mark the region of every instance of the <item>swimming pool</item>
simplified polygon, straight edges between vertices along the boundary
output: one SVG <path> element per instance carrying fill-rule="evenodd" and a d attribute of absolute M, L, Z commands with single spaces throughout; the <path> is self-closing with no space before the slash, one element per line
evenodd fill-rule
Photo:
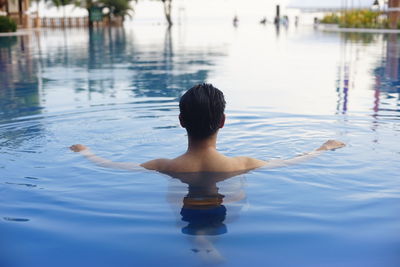
<path fill-rule="evenodd" d="M 199 266 L 218 262 L 224 266 L 400 266 L 400 143 L 399 80 L 400 48 L 397 35 L 324 33 L 305 28 L 276 29 L 272 27 L 245 26 L 234 29 L 230 25 L 217 27 L 183 26 L 166 31 L 162 26 L 141 26 L 122 29 L 47 31 L 29 36 L 0 37 L 0 197 L 0 266 Z M 238 175 L 217 184 L 213 189 L 223 196 L 223 207 L 207 212 L 193 214 L 183 208 L 189 185 L 168 176 L 144 170 L 136 172 L 116 171 L 95 166 L 67 148 L 74 143 L 86 144 L 99 155 L 118 161 L 142 162 L 158 157 L 173 157 L 185 151 L 186 133 L 179 127 L 177 102 L 181 94 L 192 85 L 204 81 L 211 82 L 225 93 L 227 104 L 227 125 L 221 130 L 218 149 L 228 155 L 246 155 L 263 159 L 286 158 L 314 149 L 328 139 L 337 139 L 348 143 L 346 147 L 298 165 L 274 169 L 261 169 Z M 192 235 L 204 223 L 214 226 L 202 235 Z"/>

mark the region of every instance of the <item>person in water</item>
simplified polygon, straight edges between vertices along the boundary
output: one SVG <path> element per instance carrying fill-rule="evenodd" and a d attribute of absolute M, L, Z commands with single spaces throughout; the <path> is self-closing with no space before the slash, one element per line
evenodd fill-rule
<path fill-rule="evenodd" d="M 182 198 L 180 214 L 181 220 L 187 224 L 181 229 L 182 233 L 192 237 L 193 246 L 191 250 L 197 254 L 204 260 L 216 263 L 223 261 L 223 257 L 213 243 L 213 237 L 224 234 L 228 231 L 225 222 L 227 214 L 226 204 L 237 202 L 245 198 L 241 191 L 226 195 L 220 193 L 217 184 L 224 181 L 260 167 L 272 168 L 279 167 L 301 162 L 316 156 L 325 151 L 343 147 L 344 143 L 338 141 L 330 140 L 317 149 L 288 160 L 274 160 L 266 161 L 243 156 L 237 157 L 228 157 L 218 152 L 216 148 L 218 131 L 225 126 L 225 101 L 223 93 L 212 85 L 203 83 L 197 85 L 190 89 L 181 97 L 179 105 L 180 110 L 179 119 L 181 126 L 186 129 L 188 137 L 188 147 L 185 153 L 173 159 L 155 159 L 141 164 L 114 162 L 100 157 L 91 152 L 89 148 L 81 144 L 77 144 L 70 147 L 72 151 L 79 152 L 93 162 L 103 167 L 131 170 L 137 170 L 141 168 L 162 172 L 188 185 L 188 193 Z"/>
<path fill-rule="evenodd" d="M 116 162 L 111 161 L 100 157 L 91 152 L 89 148 L 81 144 L 72 145 L 70 149 L 75 152 L 79 152 L 93 162 L 101 166 L 129 170 L 134 170 L 140 167 L 165 173 L 219 172 L 235 172 L 246 171 L 262 167 L 279 167 L 301 162 L 314 157 L 325 151 L 336 149 L 346 145 L 340 141 L 332 140 L 328 141 L 318 148 L 314 150 L 291 159 L 283 160 L 278 159 L 267 161 L 244 156 L 230 157 L 224 155 L 217 151 L 216 146 L 219 129 L 224 127 L 226 117 L 224 113 L 226 103 L 222 92 L 211 84 L 204 83 L 196 85 L 187 91 L 181 98 L 179 104 L 180 113 L 179 120 L 182 127 L 186 129 L 188 138 L 188 147 L 185 153 L 173 159 L 164 159 L 166 158 L 155 159 L 141 164 Z"/>

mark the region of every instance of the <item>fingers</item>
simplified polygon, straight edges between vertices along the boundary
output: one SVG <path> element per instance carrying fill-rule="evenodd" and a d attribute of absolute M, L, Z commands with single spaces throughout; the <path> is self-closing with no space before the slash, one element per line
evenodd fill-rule
<path fill-rule="evenodd" d="M 345 146 L 345 143 L 341 142 L 342 141 L 332 140 L 328 140 L 324 145 L 329 149 L 333 149 L 340 148 Z"/>
<path fill-rule="evenodd" d="M 346 145 L 346 144 L 342 142 L 338 141 L 338 145 L 341 147 L 347 146 Z"/>
<path fill-rule="evenodd" d="M 329 140 L 325 142 L 321 147 L 317 149 L 317 151 L 326 150 L 332 150 L 344 147 L 345 146 L 347 146 L 343 142 L 335 140 Z"/>
<path fill-rule="evenodd" d="M 87 147 L 81 144 L 75 144 L 69 147 L 70 149 L 71 150 L 75 152 L 78 152 L 88 149 Z"/>

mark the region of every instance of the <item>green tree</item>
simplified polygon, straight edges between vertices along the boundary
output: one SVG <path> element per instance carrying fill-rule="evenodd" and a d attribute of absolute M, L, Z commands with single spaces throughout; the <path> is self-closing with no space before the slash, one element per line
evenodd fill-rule
<path fill-rule="evenodd" d="M 111 16 L 120 17 L 121 17 L 123 21 L 126 15 L 131 16 L 131 11 L 132 13 L 133 9 L 130 3 L 130 0 L 100 0 L 103 7 L 107 7 L 109 10 L 108 16 L 109 16 L 111 22 Z"/>
<path fill-rule="evenodd" d="M 90 20 L 92 8 L 94 7 L 98 7 L 99 6 L 99 2 L 96 0 L 75 0 L 74 3 L 76 6 L 84 8 L 88 11 L 89 21 L 89 28 L 92 28 L 93 26 L 93 21 Z"/>

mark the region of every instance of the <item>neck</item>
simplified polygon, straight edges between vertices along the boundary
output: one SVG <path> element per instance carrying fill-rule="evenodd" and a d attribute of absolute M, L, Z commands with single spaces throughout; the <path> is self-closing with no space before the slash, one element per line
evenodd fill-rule
<path fill-rule="evenodd" d="M 216 150 L 217 133 L 205 139 L 194 139 L 190 137 L 188 137 L 188 149 L 187 151 L 188 153 L 193 152 L 199 152 L 212 150 Z"/>

